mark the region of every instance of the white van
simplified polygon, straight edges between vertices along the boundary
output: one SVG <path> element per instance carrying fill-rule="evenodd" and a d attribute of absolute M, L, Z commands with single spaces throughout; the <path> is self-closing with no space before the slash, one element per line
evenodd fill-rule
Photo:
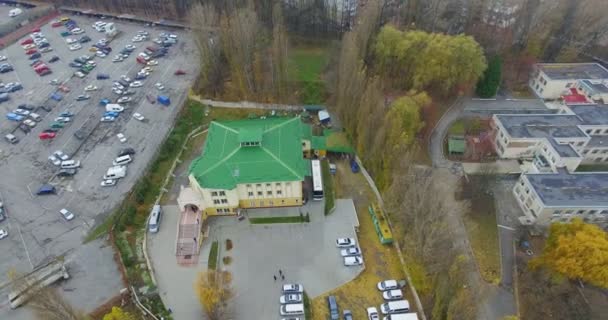
<path fill-rule="evenodd" d="M 72 169 L 79 168 L 80 166 L 80 161 L 78 160 L 67 160 L 61 162 L 60 167 L 63 169 Z"/>
<path fill-rule="evenodd" d="M 114 166 L 125 165 L 133 161 L 130 155 L 125 155 L 120 157 L 119 157 L 114 160 L 113 163 Z"/>
<path fill-rule="evenodd" d="M 7 134 L 6 136 L 5 134 L 5 140 L 12 144 L 15 144 L 19 142 L 19 140 L 15 135 L 11 134 Z"/>
<path fill-rule="evenodd" d="M 39 122 L 43 119 L 42 118 L 39 114 L 34 113 L 30 113 L 28 116 L 33 120 Z"/>
<path fill-rule="evenodd" d="M 153 233 L 154 233 L 158 232 L 161 218 L 161 214 L 162 214 L 160 205 L 154 205 L 151 212 L 148 225 L 149 227 L 149 231 Z"/>
<path fill-rule="evenodd" d="M 409 312 L 410 308 L 409 303 L 407 300 L 399 300 L 397 301 L 392 301 L 385 303 L 384 302 L 381 306 L 381 310 L 382 314 L 405 313 Z"/>
<path fill-rule="evenodd" d="M 283 316 L 304 315 L 304 305 L 302 304 L 286 304 L 280 306 L 280 314 Z"/>
<path fill-rule="evenodd" d="M 16 9 L 11 9 L 9 12 L 9 17 L 15 17 L 19 15 L 23 12 L 22 9 L 18 8 L 14 8 Z"/>
<path fill-rule="evenodd" d="M 115 166 L 110 168 L 109 168 L 106 173 L 103 177 L 103 180 L 114 180 L 122 178 L 126 176 L 126 166 Z"/>
<path fill-rule="evenodd" d="M 396 314 L 388 315 L 383 318 L 383 320 L 417 320 L 419 319 L 417 315 L 417 313 L 405 313 L 403 314 Z"/>

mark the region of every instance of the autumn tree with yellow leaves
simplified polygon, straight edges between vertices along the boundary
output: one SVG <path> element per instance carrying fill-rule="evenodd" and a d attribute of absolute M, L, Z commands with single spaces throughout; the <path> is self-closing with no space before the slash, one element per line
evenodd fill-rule
<path fill-rule="evenodd" d="M 126 312 L 119 307 L 112 307 L 112 308 L 111 312 L 105 315 L 104 314 L 103 320 L 136 320 L 135 316 L 127 312 Z"/>
<path fill-rule="evenodd" d="M 219 320 L 229 318 L 231 311 L 229 307 L 229 302 L 233 296 L 233 291 L 231 286 L 232 282 L 232 275 L 228 272 L 210 271 L 200 272 L 195 285 L 195 289 L 202 307 L 209 320 Z"/>
<path fill-rule="evenodd" d="M 608 234 L 597 226 L 583 222 L 582 219 L 573 219 L 571 223 L 555 223 L 550 226 L 550 233 L 544 251 L 540 257 L 531 260 L 530 267 L 533 268 L 545 267 L 550 270 L 571 279 L 576 279 L 584 281 L 593 285 L 608 288 Z"/>

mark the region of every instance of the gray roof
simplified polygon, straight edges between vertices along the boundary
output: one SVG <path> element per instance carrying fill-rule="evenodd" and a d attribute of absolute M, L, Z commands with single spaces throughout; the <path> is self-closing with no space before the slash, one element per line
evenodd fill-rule
<path fill-rule="evenodd" d="M 568 107 L 582 120 L 581 124 L 586 125 L 604 125 L 608 124 L 608 106 L 592 105 L 572 105 Z"/>
<path fill-rule="evenodd" d="M 576 150 L 569 144 L 560 144 L 558 143 L 553 139 L 550 138 L 548 139 L 550 143 L 556 151 L 561 157 L 580 157 L 580 156 Z"/>
<path fill-rule="evenodd" d="M 604 135 L 603 136 L 599 135 L 593 135 L 595 136 L 591 136 L 591 138 L 587 145 L 587 147 L 606 148 L 608 148 L 608 136 Z"/>
<path fill-rule="evenodd" d="M 592 92 L 597 93 L 608 93 L 608 88 L 605 83 L 594 83 L 589 80 L 582 80 L 581 82 L 591 90 Z"/>
<path fill-rule="evenodd" d="M 581 207 L 597 206 L 604 207 L 608 207 L 608 173 L 569 173 L 561 169 L 559 173 L 539 174 L 524 174 L 541 199 L 546 206 Z"/>
<path fill-rule="evenodd" d="M 585 133 L 576 126 L 582 124 L 581 119 L 575 115 L 501 115 L 496 116 L 505 128 L 511 137 L 517 138 L 550 137 L 558 138 L 571 137 L 585 137 Z"/>
<path fill-rule="evenodd" d="M 566 80 L 570 79 L 574 80 L 589 79 L 608 79 L 608 71 L 598 63 L 551 63 L 549 64 L 537 64 L 537 67 L 545 73 L 550 78 L 556 80 Z"/>

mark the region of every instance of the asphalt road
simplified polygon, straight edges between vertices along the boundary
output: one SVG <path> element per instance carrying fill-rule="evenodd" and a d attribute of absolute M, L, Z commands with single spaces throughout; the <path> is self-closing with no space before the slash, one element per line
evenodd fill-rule
<path fill-rule="evenodd" d="M 124 74 L 132 79 L 142 66 L 135 63 L 135 55 L 153 42 L 133 43 L 137 48 L 128 60 L 116 64 L 111 61 L 113 55 L 131 41 L 132 36 L 139 30 L 148 30 L 152 39 L 165 30 L 120 22 L 116 22 L 121 33 L 109 44 L 114 50 L 106 59 L 96 58 L 97 66 L 86 78 L 71 77 L 74 70 L 67 65 L 75 57 L 90 53 L 87 49 L 104 35 L 91 28 L 94 20 L 83 17 L 73 17 L 93 40 L 78 51 L 69 51 L 65 39 L 58 34 L 66 28 L 52 28 L 48 24 L 41 29 L 54 50 L 41 58 L 45 61 L 57 54 L 62 60 L 49 65 L 54 73 L 40 78 L 30 66 L 21 46 L 17 43 L 0 52 L 15 67 L 15 71 L 0 75 L 0 80 L 5 83 L 19 81 L 25 89 L 11 94 L 11 100 L 0 105 L 0 113 L 5 114 L 23 103 L 54 106 L 49 115 L 41 109 L 34 111 L 44 118 L 28 135 L 14 129 L 17 124 L 0 117 L 0 135 L 15 132 L 21 140 L 17 145 L 9 145 L 3 138 L 0 144 L 0 192 L 9 217 L 0 227 L 9 231 L 9 238 L 0 241 L 0 252 L 4 252 L 0 264 L 0 283 L 7 281 L 7 272 L 13 268 L 24 274 L 53 256 L 67 255 L 68 271 L 76 276 L 62 285 L 70 302 L 85 310 L 91 310 L 107 299 L 117 294 L 123 286 L 110 249 L 102 240 L 83 245 L 83 237 L 113 210 L 145 170 L 163 139 L 169 131 L 197 71 L 191 67 L 197 59 L 194 45 L 187 34 L 177 31 L 169 31 L 179 35 L 179 43 L 171 48 L 167 57 L 158 59 L 159 63 L 141 88 L 135 88 L 134 102 L 125 105 L 126 109 L 115 123 L 98 123 L 104 110 L 98 103 L 101 98 L 118 99 L 111 91 L 111 82 Z M 99 185 L 103 175 L 120 149 L 127 146 L 132 147 L 137 151 L 134 162 L 129 164 L 127 176 L 114 187 L 104 188 Z M 58 169 L 46 160 L 54 150 L 62 150 L 81 162 L 82 166 L 77 175 L 69 179 L 54 177 Z M 38 135 L 59 113 L 68 110 L 75 113 L 74 121 L 61 130 L 54 140 L 40 141 Z M 149 103 L 144 94 L 159 94 L 153 85 L 160 81 L 167 87 L 163 93 L 173 100 L 169 108 Z M 52 79 L 64 80 L 70 89 L 61 102 L 52 102 L 47 98 L 57 89 L 48 83 Z M 48 182 L 56 186 L 58 195 L 40 196 L 34 195 L 38 187 Z M 98 86 L 99 90 L 87 93 L 93 98 L 82 102 L 75 101 L 75 97 L 84 93 L 84 87 L 90 84 Z M 20 319 L 21 311 L 9 312 L 5 305 L 0 305 L 0 319 Z M 57 211 L 64 207 L 75 213 L 76 219 L 66 222 Z M 76 140 L 73 133 L 81 129 L 91 134 L 84 140 Z M 112 79 L 99 81 L 94 78 L 97 73 L 109 73 Z M 140 122 L 130 116 L 135 112 L 143 114 L 148 121 Z M 178 69 L 187 69 L 188 75 L 178 77 L 172 74 Z M 128 138 L 127 143 L 120 143 L 115 135 L 120 132 Z"/>

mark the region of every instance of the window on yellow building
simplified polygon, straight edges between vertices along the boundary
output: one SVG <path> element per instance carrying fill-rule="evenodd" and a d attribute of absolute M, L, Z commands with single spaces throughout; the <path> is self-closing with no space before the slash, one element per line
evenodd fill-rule
<path fill-rule="evenodd" d="M 272 191 L 267 191 L 267 195 L 270 196 L 272 196 Z"/>
<path fill-rule="evenodd" d="M 228 203 L 227 199 L 221 199 L 221 203 L 223 204 L 227 204 Z"/>
<path fill-rule="evenodd" d="M 263 192 L 262 191 L 258 191 L 258 196 L 263 196 Z"/>
<path fill-rule="evenodd" d="M 220 191 L 219 194 L 221 196 L 225 196 L 226 195 L 224 191 Z"/>
<path fill-rule="evenodd" d="M 211 192 L 212 197 L 213 196 L 217 196 L 219 194 L 216 192 Z"/>
<path fill-rule="evenodd" d="M 280 190 L 278 190 L 276 191 L 277 195 L 281 195 L 282 193 L 282 191 Z"/>
<path fill-rule="evenodd" d="M 248 192 L 248 196 L 251 197 L 255 196 L 254 195 L 254 193 L 252 192 Z"/>

